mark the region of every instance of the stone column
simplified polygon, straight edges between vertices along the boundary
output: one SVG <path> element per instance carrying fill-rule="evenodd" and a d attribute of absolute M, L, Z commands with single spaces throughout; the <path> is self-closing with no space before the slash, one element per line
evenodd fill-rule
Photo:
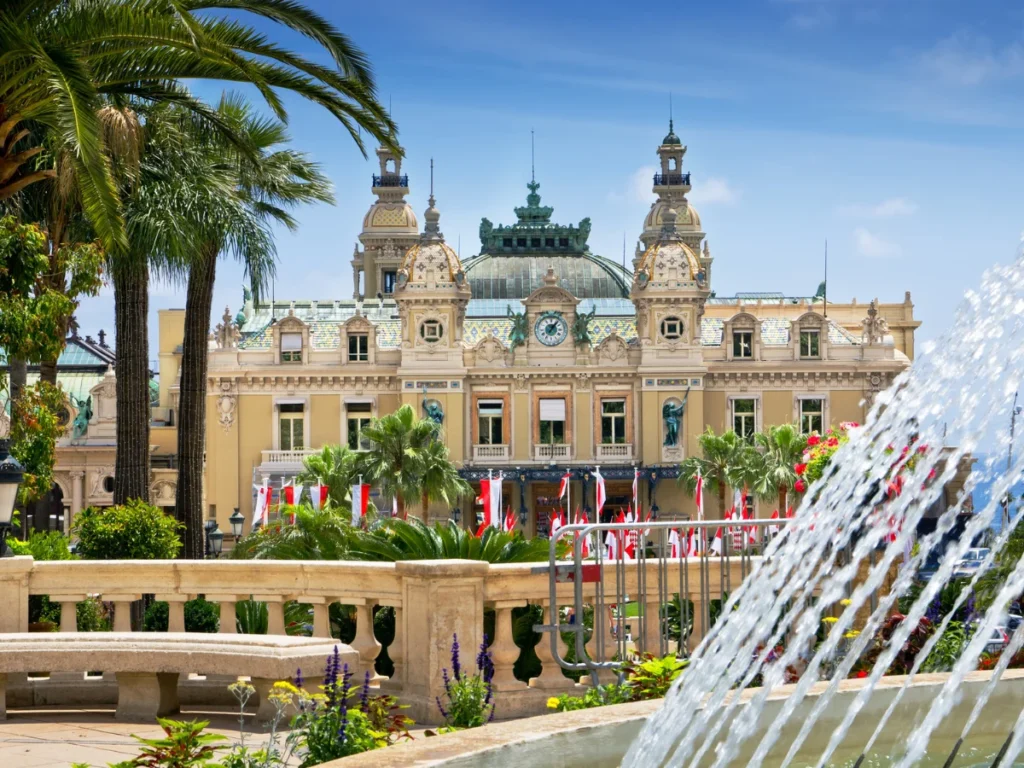
<path fill-rule="evenodd" d="M 568 689 L 574 686 L 573 680 L 564 676 L 561 668 L 555 660 L 551 650 L 550 634 L 542 633 L 542 638 L 540 642 L 535 648 L 536 653 L 542 664 L 541 675 L 530 679 L 529 686 L 533 688 L 544 689 Z M 549 601 L 545 600 L 543 604 L 544 608 L 544 624 L 557 624 L 559 621 L 558 610 L 556 606 L 554 617 L 550 615 Z M 556 633 L 559 653 L 564 660 L 567 650 L 560 633 Z"/>
<path fill-rule="evenodd" d="M 51 594 L 50 599 L 59 603 L 61 607 L 61 613 L 60 632 L 73 632 L 77 631 L 77 603 L 86 599 L 85 595 L 78 596 L 64 595 L 56 596 Z"/>
<path fill-rule="evenodd" d="M 76 515 L 83 510 L 84 484 L 85 472 L 81 470 L 71 471 L 72 495 L 69 518 L 67 523 L 69 530 L 71 523 Z"/>
<path fill-rule="evenodd" d="M 253 595 L 252 600 L 266 603 L 268 614 L 268 620 L 267 635 L 286 635 L 283 608 L 283 597 L 279 595 Z"/>
<path fill-rule="evenodd" d="M 392 660 L 394 667 L 394 671 L 388 682 L 392 686 L 400 686 L 402 679 L 402 667 L 405 657 L 405 647 L 406 635 L 401 631 L 402 623 L 402 615 L 403 611 L 401 606 L 393 606 L 394 614 L 395 634 L 392 642 L 388 649 L 388 655 Z"/>
<path fill-rule="evenodd" d="M 237 595 L 229 595 L 207 594 L 206 599 L 210 601 L 219 603 L 220 614 L 219 629 L 219 633 L 224 634 L 237 634 L 236 615 L 236 607 Z"/>
<path fill-rule="evenodd" d="M 481 561 L 447 560 L 443 561 L 402 561 L 395 564 L 397 574 L 402 580 L 402 610 L 398 616 L 397 637 L 405 637 L 402 671 L 402 702 L 410 706 L 408 713 L 417 723 L 438 724 L 441 720 L 435 699 L 444 696 L 442 669 L 451 669 L 451 650 L 453 634 L 457 635 L 462 652 L 461 664 L 470 665 L 482 640 L 484 580 L 489 571 L 489 564 Z"/>
<path fill-rule="evenodd" d="M 133 601 L 141 599 L 141 595 L 137 594 L 132 595 L 120 594 L 103 594 L 103 600 L 114 603 L 114 615 L 113 632 L 131 632 L 131 606 Z"/>
<path fill-rule="evenodd" d="M 343 604 L 354 605 L 356 610 L 356 633 L 350 646 L 359 653 L 361 664 L 371 672 L 371 678 L 377 678 L 374 668 L 374 663 L 382 647 L 375 637 L 373 629 L 373 613 L 374 601 L 370 599 L 341 596 L 333 600 Z"/>
<path fill-rule="evenodd" d="M 155 600 L 160 601 L 166 601 L 168 604 L 168 632 L 185 632 L 184 605 L 190 598 L 190 596 L 178 593 L 172 593 L 168 594 L 155 594 Z"/>
<path fill-rule="evenodd" d="M 495 636 L 490 646 L 490 650 L 495 669 L 493 683 L 496 691 L 522 689 L 523 683 L 515 678 L 513 668 L 520 655 L 520 648 L 514 643 L 513 630 L 512 609 L 526 605 L 524 600 L 496 601 L 493 606 L 496 613 L 495 620 Z"/>
<path fill-rule="evenodd" d="M 295 595 L 293 596 L 288 596 L 287 600 L 295 600 L 301 603 L 311 605 L 313 610 L 313 621 L 312 636 L 320 638 L 330 638 L 329 605 L 327 598 L 314 596 Z"/>

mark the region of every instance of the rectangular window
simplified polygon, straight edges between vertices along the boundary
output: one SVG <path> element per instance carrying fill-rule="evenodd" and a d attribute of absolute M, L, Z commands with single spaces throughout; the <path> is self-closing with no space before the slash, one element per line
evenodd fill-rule
<path fill-rule="evenodd" d="M 281 344 L 281 362 L 302 362 L 302 333 L 282 333 L 280 338 Z"/>
<path fill-rule="evenodd" d="M 363 437 L 363 431 L 372 422 L 371 407 L 369 403 L 352 403 L 346 405 L 347 421 L 347 442 L 349 450 L 358 451 L 364 451 L 369 449 L 369 441 Z"/>
<path fill-rule="evenodd" d="M 368 361 L 368 334 L 352 334 L 348 336 L 348 358 L 349 362 L 364 362 Z"/>
<path fill-rule="evenodd" d="M 396 270 L 385 270 L 382 274 L 383 280 L 382 293 L 385 295 L 389 295 L 394 294 L 396 282 Z"/>
<path fill-rule="evenodd" d="M 531 247 L 535 248 L 539 248 L 541 245 L 541 238 L 531 238 Z"/>
<path fill-rule="evenodd" d="M 816 433 L 821 434 L 823 428 L 824 400 L 815 398 L 816 399 L 799 399 L 799 422 L 801 430 L 804 434 Z"/>
<path fill-rule="evenodd" d="M 279 450 L 304 450 L 304 404 L 284 403 L 278 406 L 279 412 Z"/>
<path fill-rule="evenodd" d="M 503 427 L 503 412 L 504 402 L 500 400 L 479 400 L 478 407 L 479 445 L 500 445 L 504 444 Z"/>
<path fill-rule="evenodd" d="M 733 413 L 733 429 L 736 434 L 745 439 L 751 440 L 756 430 L 756 400 L 752 399 L 737 399 L 732 401 Z"/>
<path fill-rule="evenodd" d="M 507 238 L 503 238 L 503 247 L 508 248 L 513 247 L 513 238 L 509 237 L 505 237 Z"/>
<path fill-rule="evenodd" d="M 626 405 L 624 399 L 610 399 L 601 401 L 601 444 L 624 444 L 626 440 L 625 430 L 626 420 Z"/>
<path fill-rule="evenodd" d="M 816 358 L 820 357 L 820 332 L 817 330 L 802 330 L 800 333 L 800 358 Z"/>
<path fill-rule="evenodd" d="M 550 248 L 556 247 L 555 246 L 555 239 L 553 238 L 545 238 L 545 247 Z"/>
<path fill-rule="evenodd" d="M 733 357 L 739 359 L 747 359 L 752 358 L 752 347 L 753 331 L 733 331 Z"/>
<path fill-rule="evenodd" d="M 559 398 L 557 399 L 540 399 L 539 404 L 539 428 L 541 444 L 565 444 L 565 422 L 566 414 L 565 399 Z"/>
<path fill-rule="evenodd" d="M 517 238 L 516 241 L 516 246 L 519 247 L 526 247 L 527 245 L 527 239 L 525 238 Z"/>

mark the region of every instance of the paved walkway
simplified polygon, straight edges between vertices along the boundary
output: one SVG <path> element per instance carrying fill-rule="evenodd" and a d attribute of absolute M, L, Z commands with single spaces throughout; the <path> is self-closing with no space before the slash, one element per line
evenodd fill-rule
<path fill-rule="evenodd" d="M 0 766 L 7 768 L 64 767 L 79 762 L 102 768 L 108 764 L 130 759 L 140 752 L 132 734 L 147 738 L 161 738 L 164 732 L 154 723 L 126 723 L 114 719 L 113 710 L 60 707 L 45 708 L 39 707 L 30 709 L 8 709 L 7 721 L 0 721 Z M 233 744 L 239 741 L 238 714 L 222 708 L 199 707 L 186 709 L 172 718 L 183 720 L 210 720 L 208 731 L 225 735 Z M 246 715 L 246 743 L 261 747 L 266 738 L 260 730 L 254 733 L 253 715 Z"/>

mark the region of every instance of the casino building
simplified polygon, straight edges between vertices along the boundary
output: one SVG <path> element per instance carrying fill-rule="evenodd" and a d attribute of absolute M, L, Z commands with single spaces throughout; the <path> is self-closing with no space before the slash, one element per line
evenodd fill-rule
<path fill-rule="evenodd" d="M 607 483 L 610 511 L 628 502 L 635 467 L 640 469 L 644 506 L 655 505 L 663 518 L 694 514 L 693 502 L 676 484 L 678 462 L 698 449 L 697 436 L 708 427 L 748 434 L 774 423 L 798 422 L 809 431 L 864 418 L 867 405 L 914 357 L 915 320 L 910 295 L 894 303 L 826 303 L 824 297 L 743 292 L 727 298 L 714 292 L 714 259 L 698 213 L 688 200 L 692 176 L 682 168 L 687 149 L 671 128 L 656 150 L 660 167 L 652 180 L 653 202 L 638 234 L 637 250 L 629 268 L 589 250 L 590 219 L 571 225 L 555 224 L 553 207 L 543 205 L 536 180 L 511 225 L 480 221 L 480 254 L 461 260 L 441 232 L 439 206 L 431 194 L 421 227 L 410 201 L 410 181 L 398 156 L 379 148 L 371 202 L 351 262 L 355 288 L 353 297 L 254 302 L 248 295 L 238 313 L 227 309 L 211 343 L 208 390 L 206 504 L 223 531 L 235 507 L 250 517 L 254 483 L 267 477 L 276 488 L 300 469 L 303 456 L 333 442 L 360 449 L 361 431 L 370 420 L 407 403 L 440 419 L 452 456 L 470 482 L 502 471 L 505 497 L 529 534 L 546 531 L 561 475 L 573 472 L 572 503 L 594 504 L 593 469 L 598 466 Z M 173 433 L 184 311 L 160 312 L 160 410 Z M 472 497 L 465 499 L 458 518 L 472 526 L 475 514 Z M 431 517 L 452 517 L 452 510 L 436 508 Z"/>

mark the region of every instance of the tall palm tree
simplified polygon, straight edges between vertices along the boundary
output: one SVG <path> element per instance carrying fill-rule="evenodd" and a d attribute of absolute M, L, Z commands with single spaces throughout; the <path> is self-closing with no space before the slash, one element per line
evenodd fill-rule
<path fill-rule="evenodd" d="M 430 445 L 439 439 L 439 427 L 433 421 L 418 417 L 412 407 L 406 403 L 393 413 L 374 420 L 361 434 L 368 444 L 368 450 L 360 454 L 357 464 L 364 481 L 379 489 L 384 496 L 396 499 L 399 516 L 405 519 L 408 502 L 421 498 L 425 453 Z"/>
<path fill-rule="evenodd" d="M 784 424 L 770 427 L 768 430 L 754 434 L 755 445 L 762 458 L 760 464 L 759 475 L 752 486 L 754 491 L 760 498 L 777 500 L 780 515 L 784 515 L 787 508 L 787 495 L 799 478 L 794 467 L 800 462 L 807 445 L 807 436 L 802 433 L 796 425 Z"/>
<path fill-rule="evenodd" d="M 359 454 L 342 445 L 329 445 L 323 447 L 320 453 L 305 457 L 303 471 L 296 476 L 296 482 L 310 485 L 321 483 L 328 487 L 328 499 L 335 508 L 350 510 L 350 490 L 359 477 Z"/>
<path fill-rule="evenodd" d="M 719 514 L 724 514 L 726 507 L 726 491 L 728 487 L 739 487 L 742 482 L 742 470 L 749 460 L 750 445 L 731 429 L 718 436 L 709 426 L 697 439 L 703 456 L 689 456 L 681 463 L 678 481 L 691 494 L 695 493 L 698 470 L 704 481 L 705 487 L 714 491 L 718 497 Z"/>
<path fill-rule="evenodd" d="M 185 525 L 184 552 L 186 558 L 203 558 L 204 548 L 202 497 L 205 445 L 208 356 L 213 291 L 218 258 L 227 253 L 243 263 L 256 297 L 268 283 L 274 269 L 275 247 L 269 224 L 278 222 L 293 230 L 297 224 L 287 209 L 304 202 L 334 202 L 330 184 L 317 165 L 298 152 L 281 148 L 289 139 L 280 121 L 258 117 L 243 100 L 227 95 L 217 108 L 218 116 L 246 146 L 246 152 L 196 123 L 189 132 L 190 152 L 197 153 L 218 183 L 196 185 L 194 177 L 183 179 L 193 192 L 183 189 L 176 199 L 181 221 L 196 249 L 186 259 L 188 272 L 178 411 L 178 468 L 176 512 Z M 220 192 L 227 180 L 230 194 Z"/>
<path fill-rule="evenodd" d="M 443 502 L 446 507 L 451 507 L 462 497 L 472 493 L 472 488 L 459 474 L 457 469 L 451 461 L 448 447 L 438 439 L 429 443 L 421 453 L 422 466 L 420 479 L 422 512 L 422 521 L 427 524 L 429 502 Z"/>
<path fill-rule="evenodd" d="M 394 124 L 376 98 L 373 77 L 364 54 L 322 17 L 292 0 L 106 0 L 102 2 L 66 2 L 62 0 L 7 0 L 0 9 L 0 203 L 31 185 L 56 176 L 52 166 L 37 170 L 28 164 L 38 158 L 40 146 L 25 129 L 40 124 L 71 150 L 83 209 L 110 258 L 115 295 L 118 384 L 118 448 L 115 461 L 115 504 L 131 498 L 149 499 L 149 380 L 146 323 L 148 270 L 125 226 L 120 192 L 104 137 L 100 114 L 102 105 L 173 103 L 191 111 L 230 137 L 230 130 L 207 105 L 192 96 L 182 83 L 188 78 L 253 83 L 279 120 L 287 117 L 278 90 L 288 90 L 322 106 L 341 123 L 365 156 L 362 131 L 397 151 Z M 276 44 L 240 20 L 254 16 L 300 33 L 331 58 L 331 66 L 319 64 Z"/>

